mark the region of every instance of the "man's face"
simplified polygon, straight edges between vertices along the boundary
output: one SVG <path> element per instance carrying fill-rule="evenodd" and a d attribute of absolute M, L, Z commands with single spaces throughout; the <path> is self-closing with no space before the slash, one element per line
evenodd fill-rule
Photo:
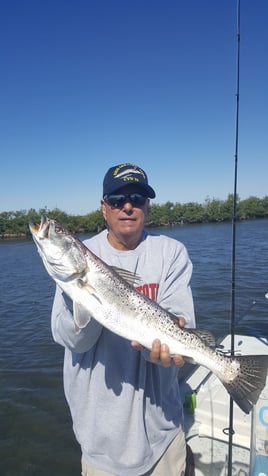
<path fill-rule="evenodd" d="M 111 233 L 118 239 L 125 238 L 123 239 L 134 238 L 140 236 L 145 225 L 149 207 L 149 199 L 144 195 L 144 191 L 138 187 L 131 185 L 132 186 L 127 185 L 114 193 L 104 198 L 101 202 L 103 216 L 107 223 L 110 234 Z"/>

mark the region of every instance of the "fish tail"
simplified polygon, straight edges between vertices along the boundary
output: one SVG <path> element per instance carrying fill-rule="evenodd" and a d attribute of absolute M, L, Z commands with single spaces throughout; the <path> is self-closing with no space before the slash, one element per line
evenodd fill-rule
<path fill-rule="evenodd" d="M 254 405 L 256 404 L 262 391 L 265 386 L 268 366 L 268 355 L 250 355 L 246 356 L 237 356 L 234 358 L 230 358 L 231 361 L 235 360 L 239 365 L 239 369 L 235 378 L 231 381 L 221 380 L 223 384 L 233 399 L 237 404 L 245 413 L 249 413 Z"/>

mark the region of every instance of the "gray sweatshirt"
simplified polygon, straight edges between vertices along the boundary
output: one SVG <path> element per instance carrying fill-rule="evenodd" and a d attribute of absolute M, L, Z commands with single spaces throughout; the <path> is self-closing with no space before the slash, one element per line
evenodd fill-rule
<path fill-rule="evenodd" d="M 149 352 L 145 350 L 141 352 L 132 348 L 130 342 L 109 331 L 92 318 L 86 328 L 77 333 L 74 325 L 72 313 L 72 301 L 57 287 L 52 312 L 52 331 L 54 340 L 65 347 L 64 370 L 64 389 L 73 420 L 73 428 L 85 459 L 92 465 L 118 476 L 137 476 L 148 472 L 162 455 L 170 443 L 182 428 L 183 423 L 182 408 L 177 377 L 179 369 L 174 365 L 168 368 L 151 363 L 149 359 Z M 136 249 L 128 251 L 118 251 L 109 244 L 106 230 L 83 243 L 107 264 L 131 271 L 141 278 L 136 289 L 157 302 L 164 308 L 176 315 L 184 315 L 188 327 L 195 327 L 194 311 L 190 284 L 192 265 L 186 249 L 183 244 L 169 237 L 153 235 L 144 232 L 142 241 Z"/>

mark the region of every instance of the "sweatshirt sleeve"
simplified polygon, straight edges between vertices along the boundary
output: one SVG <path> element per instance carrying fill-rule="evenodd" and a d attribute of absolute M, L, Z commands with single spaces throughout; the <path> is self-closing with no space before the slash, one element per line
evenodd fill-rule
<path fill-rule="evenodd" d="M 53 340 L 74 352 L 81 353 L 86 352 L 92 348 L 100 336 L 102 331 L 102 325 L 97 322 L 93 317 L 84 329 L 78 330 L 75 326 L 73 315 L 73 302 L 57 285 L 52 309 L 51 320 L 51 325 Z"/>

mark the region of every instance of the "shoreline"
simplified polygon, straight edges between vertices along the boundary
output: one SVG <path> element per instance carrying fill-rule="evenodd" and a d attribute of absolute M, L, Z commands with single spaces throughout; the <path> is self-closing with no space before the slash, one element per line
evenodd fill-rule
<path fill-rule="evenodd" d="M 179 226 L 191 225 L 220 224 L 226 223 L 230 223 L 233 221 L 230 219 L 223 220 L 199 221 L 197 220 L 181 221 L 177 223 L 162 223 L 156 224 L 151 222 L 147 223 L 146 227 L 147 229 L 168 228 L 173 228 Z M 17 233 L 0 233 L 0 242 L 3 241 L 22 239 L 31 239 L 30 233 L 22 232 Z M 237 218 L 237 222 L 252 221 L 266 219 L 268 218 L 267 214 L 262 216 L 246 217 Z M 72 232 L 76 235 L 98 232 L 99 231 L 85 230 L 81 230 L 78 232 Z"/>

